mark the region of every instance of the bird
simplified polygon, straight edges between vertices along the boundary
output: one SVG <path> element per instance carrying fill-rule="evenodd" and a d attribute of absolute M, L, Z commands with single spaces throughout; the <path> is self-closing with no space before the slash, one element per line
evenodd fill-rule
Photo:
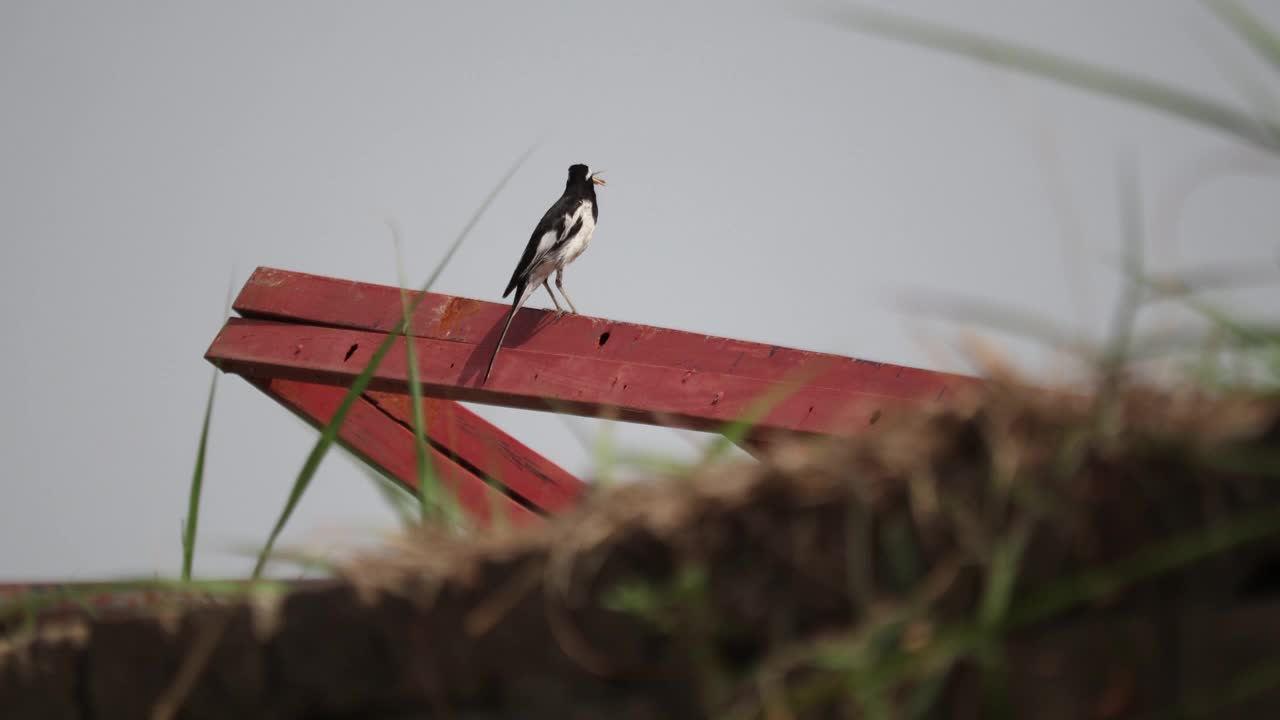
<path fill-rule="evenodd" d="M 545 213 L 535 227 L 502 297 L 515 293 L 510 311 L 491 357 L 482 382 L 487 382 L 500 348 L 516 312 L 539 286 L 545 287 L 556 308 L 558 318 L 564 311 L 547 281 L 554 272 L 556 286 L 564 297 L 573 314 L 577 314 L 576 308 L 564 289 L 563 280 L 564 268 L 584 252 L 594 233 L 599 211 L 595 190 L 596 185 L 604 186 L 606 182 L 584 164 L 578 163 L 569 167 L 563 194 Z"/>

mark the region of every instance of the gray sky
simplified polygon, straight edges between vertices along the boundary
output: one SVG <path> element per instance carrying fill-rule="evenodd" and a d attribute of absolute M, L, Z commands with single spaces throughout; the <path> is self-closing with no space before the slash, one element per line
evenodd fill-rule
<path fill-rule="evenodd" d="M 1155 269 L 1275 261 L 1276 177 L 1223 172 L 1198 185 L 1210 167 L 1269 169 L 1253 149 L 1164 117 L 919 49 L 838 30 L 800 17 L 783 2 L 380 2 L 60 3 L 0 1 L 0 320 L 6 338 L 0 368 L 11 389 L 0 423 L 0 578 L 90 578 L 178 570 L 179 530 L 211 368 L 201 357 L 224 317 L 223 296 L 258 264 L 391 284 L 397 272 L 386 217 L 404 228 L 409 281 L 419 285 L 504 169 L 537 138 L 546 138 L 442 276 L 436 290 L 497 301 L 536 219 L 560 192 L 566 166 L 579 161 L 607 171 L 595 242 L 565 275 L 576 305 L 587 314 L 935 368 L 965 371 L 961 360 L 920 340 L 955 338 L 955 327 L 903 315 L 896 303 L 911 290 L 951 291 L 1042 315 L 1098 337 L 1118 288 L 1111 266 L 1120 249 L 1115 192 L 1116 156 L 1131 151 L 1140 162 Z M 1243 105 L 1222 67 L 1242 66 L 1280 98 L 1280 83 L 1194 2 L 1086 0 L 903 1 L 888 6 L 1138 72 Z M 251 561 L 235 552 L 263 541 L 315 434 L 237 377 L 219 381 L 196 571 L 206 576 L 246 573 Z M 393 526 L 392 515 L 351 461 L 335 453 L 325 463 L 283 541 L 313 548 Z M 479 407 L 479 412 L 576 473 L 589 474 L 591 459 L 562 420 L 542 414 Z M 618 443 L 688 456 L 693 447 L 673 431 L 627 426 L 616 431 Z M 1280 298 L 1274 287 L 1218 298 L 1259 317 Z M 996 335 L 1013 356 L 1040 372 L 1052 368 L 1047 353 Z M 570 420 L 593 436 L 597 423 Z M 1263 12 L 1279 28 L 1280 10 Z"/>

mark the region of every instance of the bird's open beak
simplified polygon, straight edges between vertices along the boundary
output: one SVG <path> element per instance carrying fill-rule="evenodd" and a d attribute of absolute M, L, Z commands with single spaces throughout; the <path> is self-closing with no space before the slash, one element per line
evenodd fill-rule
<path fill-rule="evenodd" d="M 594 174 L 593 173 L 590 179 L 594 184 L 602 186 L 606 185 L 605 180 L 601 178 Z"/>

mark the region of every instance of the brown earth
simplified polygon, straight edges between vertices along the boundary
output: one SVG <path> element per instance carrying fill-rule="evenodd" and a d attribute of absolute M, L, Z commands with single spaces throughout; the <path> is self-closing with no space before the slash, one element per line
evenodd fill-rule
<path fill-rule="evenodd" d="M 1117 718 L 1199 707 L 1213 717 L 1261 717 L 1280 700 L 1280 607 L 1271 593 L 1280 535 L 1280 404 L 1256 398 L 1222 400 L 1131 390 L 1116 398 L 1087 398 L 993 385 L 989 391 L 936 409 L 883 420 L 873 433 L 853 440 L 780 443 L 759 463 L 734 464 L 600 491 L 578 508 L 527 534 L 460 537 L 425 528 L 348 565 L 334 581 L 302 586 L 276 600 L 237 600 L 148 613 L 66 617 L 11 629 L 0 642 L 0 718 L 599 718 L 710 718 L 905 717 L 919 704 L 926 717 Z"/>

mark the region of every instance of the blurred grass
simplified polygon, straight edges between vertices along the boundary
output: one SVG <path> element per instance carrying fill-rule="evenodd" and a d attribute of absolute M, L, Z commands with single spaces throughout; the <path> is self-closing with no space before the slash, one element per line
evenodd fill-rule
<path fill-rule="evenodd" d="M 1193 93 L 1128 73 L 981 34 L 856 5 L 827 11 L 822 16 L 832 26 L 887 38 L 1055 82 L 1139 106 L 1231 135 L 1271 154 L 1280 154 L 1280 120 L 1265 110 L 1252 114 Z M 1163 354 L 1176 349 L 1173 344 L 1133 338 L 1137 309 L 1151 297 L 1177 300 L 1209 322 L 1212 331 L 1200 342 L 1204 360 L 1193 375 L 1218 390 L 1248 386 L 1254 389 L 1280 389 L 1280 336 L 1274 328 L 1251 327 L 1195 297 L 1195 287 L 1176 294 L 1160 287 L 1138 267 L 1126 266 L 1125 300 L 1118 304 L 1112 341 L 1122 343 L 1103 352 L 1102 362 L 1115 369 L 1123 366 L 1136 355 Z M 929 304 L 934 308 L 971 320 L 975 318 L 1014 333 L 1043 340 L 1093 362 L 1099 362 L 1099 352 L 1070 331 L 1056 327 L 1045 318 L 1033 317 L 1008 308 L 998 308 L 947 298 Z M 1280 73 L 1280 36 L 1236 0 L 1205 0 L 1206 8 L 1245 45 Z M 1129 239 L 1126 263 L 1138 260 L 1142 245 L 1141 218 L 1136 189 L 1121 187 L 1121 197 Z M 1280 95 L 1272 92 L 1269 97 L 1257 99 L 1256 106 L 1280 107 Z M 1220 359 L 1228 355 L 1237 366 L 1224 368 Z M 1206 349 L 1210 342 L 1219 344 L 1211 353 Z M 1251 84 L 1251 94 L 1262 92 Z"/>
<path fill-rule="evenodd" d="M 823 17 L 830 25 L 901 41 L 1053 81 L 1093 93 L 1121 100 L 1218 131 L 1271 153 L 1280 155 L 1280 125 L 1275 118 L 1257 118 L 1246 112 L 1185 90 L 1136 75 L 984 35 L 888 12 L 857 6 L 827 11 Z M 1232 21 L 1229 26 L 1256 47 L 1277 45 L 1276 35 L 1256 21 L 1247 22 L 1242 19 Z M 1221 18 L 1234 11 L 1220 9 Z M 1225 7 L 1234 3 L 1218 2 Z"/>
<path fill-rule="evenodd" d="M 852 697 L 865 717 L 897 716 L 889 695 L 914 685 L 922 701 L 911 710 L 912 716 L 929 714 L 940 678 L 964 658 L 974 659 L 983 671 L 989 715 L 999 717 L 1007 713 L 1006 667 L 995 643 L 1010 632 L 1072 608 L 1082 607 L 1137 583 L 1246 544 L 1280 534 L 1280 508 L 1265 508 L 1231 522 L 1149 547 L 1109 567 L 1100 567 L 1063 579 L 1028 597 L 1012 596 L 1028 526 L 1019 525 L 997 540 L 989 555 L 985 588 L 975 623 L 940 628 L 924 649 L 905 653 L 892 641 L 881 654 L 864 630 L 855 639 L 819 643 L 827 657 L 843 657 L 841 662 L 787 692 L 786 712 L 800 714 L 815 703 L 836 696 Z M 835 25 L 941 51 L 1119 99 L 1219 131 L 1273 154 L 1280 150 L 1275 117 L 1258 118 L 1203 97 L 1141 77 L 989 37 L 878 10 L 851 8 L 832 12 L 827 18 Z M 1232 375 L 1232 389 L 1266 393 L 1280 391 L 1280 332 L 1241 321 L 1196 297 L 1198 288 L 1183 285 L 1175 290 L 1146 276 L 1142 261 L 1144 234 L 1136 173 L 1123 169 L 1119 191 L 1126 248 L 1122 295 L 1116 308 L 1107 345 L 1096 349 L 1072 340 L 1083 357 L 1095 363 L 1101 383 L 1096 389 L 1099 407 L 1121 391 L 1121 375 L 1133 358 L 1139 309 L 1153 300 L 1176 300 L 1202 316 L 1211 326 L 1202 349 L 1216 362 L 1222 352 L 1251 361 Z M 1280 38 L 1240 5 L 1229 0 L 1209 0 L 1210 10 L 1263 58 L 1280 71 Z M 1021 316 L 1007 308 L 985 309 L 986 316 L 1022 333 L 1061 342 L 1069 333 L 1046 330 L 1040 319 Z M 1246 675 L 1247 684 L 1223 693 L 1226 700 L 1280 686 L 1280 677 L 1270 665 Z M 912 617 L 931 624 L 934 620 L 903 607 L 904 615 L 888 627 L 905 628 Z M 1251 471 L 1277 471 L 1275 463 L 1245 461 Z M 1086 436 L 1075 442 L 1083 447 L 1096 441 Z M 1221 703 L 1208 702 L 1202 708 L 1220 709 Z M 1104 430 L 1104 426 L 1094 426 L 1090 435 Z M 889 552 L 891 562 L 903 552 Z"/>
<path fill-rule="evenodd" d="M 1276 70 L 1280 72 L 1280 38 L 1262 23 L 1258 17 L 1246 8 L 1233 0 L 1206 0 L 1205 4 L 1223 23 L 1229 27 L 1262 58 L 1273 66 Z"/>

